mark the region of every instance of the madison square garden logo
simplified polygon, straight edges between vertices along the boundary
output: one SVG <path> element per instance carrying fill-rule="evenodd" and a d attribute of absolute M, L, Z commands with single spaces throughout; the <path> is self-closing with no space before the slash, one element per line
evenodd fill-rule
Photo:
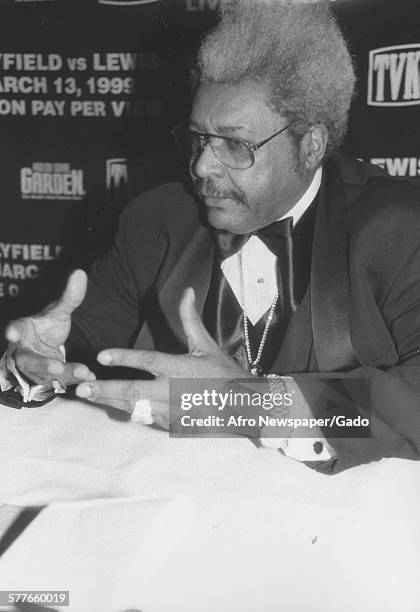
<path fill-rule="evenodd" d="M 410 106 L 420 104 L 420 44 L 414 44 L 390 46 L 371 50 L 369 56 L 368 89 L 367 104 L 371 106 Z"/>
<path fill-rule="evenodd" d="M 126 203 L 137 195 L 160 184 L 162 179 L 160 166 L 156 163 L 141 159 L 127 158 L 115 158 L 106 160 L 106 184 L 108 199 L 108 204 L 117 208 L 123 207 Z"/>
<path fill-rule="evenodd" d="M 34 162 L 30 165 L 20 168 L 20 193 L 22 199 L 49 200 L 82 200 L 86 195 L 83 170 L 72 168 L 71 164 L 66 162 Z"/>

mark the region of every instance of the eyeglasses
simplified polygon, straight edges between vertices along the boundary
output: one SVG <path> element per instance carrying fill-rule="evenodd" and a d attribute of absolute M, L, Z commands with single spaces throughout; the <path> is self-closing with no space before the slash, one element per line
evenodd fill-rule
<path fill-rule="evenodd" d="M 201 133 L 189 128 L 184 121 L 172 129 L 172 134 L 177 145 L 181 151 L 190 159 L 194 159 L 201 154 L 207 144 L 209 144 L 212 151 L 218 160 L 227 167 L 234 169 L 247 169 L 251 167 L 255 164 L 255 157 L 254 152 L 278 135 L 288 129 L 289 124 L 276 132 L 266 139 L 254 145 L 242 139 L 235 138 L 206 133 Z"/>

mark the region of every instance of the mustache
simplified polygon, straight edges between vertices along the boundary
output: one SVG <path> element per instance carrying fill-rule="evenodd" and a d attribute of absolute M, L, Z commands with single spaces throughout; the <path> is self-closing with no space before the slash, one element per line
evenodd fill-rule
<path fill-rule="evenodd" d="M 212 179 L 197 179 L 193 184 L 193 189 L 196 196 L 202 198 L 208 197 L 211 198 L 228 198 L 242 204 L 246 204 L 246 197 L 243 192 L 230 189 L 219 188 Z"/>

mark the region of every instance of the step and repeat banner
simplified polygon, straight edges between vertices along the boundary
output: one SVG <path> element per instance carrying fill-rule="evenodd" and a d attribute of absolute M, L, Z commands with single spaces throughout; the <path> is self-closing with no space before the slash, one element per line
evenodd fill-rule
<path fill-rule="evenodd" d="M 21 313 L 23 308 L 34 309 L 51 299 L 64 272 L 77 265 L 86 267 L 110 245 L 119 215 L 128 200 L 162 182 L 182 178 L 186 168 L 171 139 L 170 128 L 189 114 L 188 60 L 203 31 L 215 22 L 217 8 L 230 0 L 0 0 L 0 203 L 1 207 L 0 242 L 0 321 Z M 345 150 L 355 156 L 382 165 L 392 176 L 420 177 L 419 117 L 420 93 L 420 4 L 415 0 L 338 0 L 330 2 L 345 32 L 357 66 L 359 80 Z"/>

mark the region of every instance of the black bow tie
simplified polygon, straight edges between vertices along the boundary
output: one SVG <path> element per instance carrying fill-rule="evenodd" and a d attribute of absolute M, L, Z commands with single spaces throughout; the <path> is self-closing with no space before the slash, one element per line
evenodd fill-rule
<path fill-rule="evenodd" d="M 257 235 L 276 256 L 284 252 L 285 249 L 291 249 L 293 226 L 293 217 L 287 217 L 262 228 L 255 232 L 247 234 L 239 235 L 224 231 L 214 231 L 213 233 L 216 246 L 219 255 L 222 259 L 226 259 L 241 249 L 252 235 Z"/>

